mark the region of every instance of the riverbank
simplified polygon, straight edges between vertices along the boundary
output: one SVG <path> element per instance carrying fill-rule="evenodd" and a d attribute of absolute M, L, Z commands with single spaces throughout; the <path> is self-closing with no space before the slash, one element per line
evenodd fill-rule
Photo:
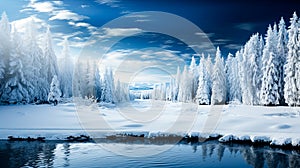
<path fill-rule="evenodd" d="M 86 129 L 84 122 L 78 114 L 74 103 L 59 104 L 58 106 L 44 105 L 18 105 L 0 106 L 0 139 L 7 140 L 9 136 L 24 138 L 30 137 L 31 138 L 43 137 L 47 140 L 66 140 L 69 136 L 77 137 L 83 135 L 88 135 L 92 138 L 103 138 L 111 136 L 122 136 L 126 134 L 134 137 L 151 138 L 171 136 L 181 138 L 204 140 L 208 138 L 217 138 L 221 142 L 237 142 L 260 143 L 268 144 L 272 146 L 281 146 L 300 147 L 300 136 L 299 107 L 266 107 L 260 106 L 230 105 L 220 106 L 218 112 L 214 112 L 214 109 L 209 106 L 198 106 L 180 103 L 162 102 L 153 102 L 145 100 L 141 100 L 118 106 L 107 104 L 97 105 L 96 114 L 102 117 L 111 128 L 109 131 L 106 128 L 96 127 L 92 129 Z M 147 118 L 151 118 L 154 110 L 161 110 L 153 119 L 145 122 L 140 122 L 130 119 L 124 111 L 128 111 L 129 106 L 135 109 Z M 192 116 L 194 120 L 188 121 L 188 116 Z M 157 103 L 161 105 L 153 107 L 153 103 Z M 174 125 L 179 129 L 170 129 Z M 185 127 L 187 123 L 191 123 L 189 127 Z M 188 128 L 182 131 L 178 128 Z"/>

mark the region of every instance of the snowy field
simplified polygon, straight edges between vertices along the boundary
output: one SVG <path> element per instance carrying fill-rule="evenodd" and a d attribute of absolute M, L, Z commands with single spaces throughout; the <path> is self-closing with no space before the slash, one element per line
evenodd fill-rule
<path fill-rule="evenodd" d="M 194 104 L 174 103 L 161 101 L 141 100 L 135 100 L 135 101 L 117 106 L 110 104 L 95 105 L 77 106 L 73 103 L 59 104 L 58 106 L 44 105 L 18 105 L 0 106 L 0 139 L 6 139 L 11 135 L 17 137 L 35 137 L 42 136 L 49 140 L 65 139 L 68 136 L 72 135 L 89 134 L 91 129 L 98 134 L 91 134 L 94 135 L 104 136 L 108 134 L 127 133 L 137 134 L 142 133 L 148 136 L 158 136 L 168 134 L 176 134 L 184 136 L 186 134 L 204 137 L 211 135 L 225 135 L 220 141 L 232 139 L 248 139 L 253 141 L 258 140 L 272 141 L 271 143 L 279 145 L 290 143 L 294 145 L 299 144 L 300 138 L 300 126 L 299 117 L 300 108 L 294 107 L 270 107 L 256 106 L 234 105 L 216 106 L 216 109 L 209 106 L 197 106 Z M 96 124 L 90 124 L 88 120 L 81 114 L 76 112 L 82 107 L 84 114 L 94 113 L 96 116 L 91 116 Z M 84 131 L 86 127 L 90 131 Z M 87 109 L 93 109 L 92 112 Z"/>

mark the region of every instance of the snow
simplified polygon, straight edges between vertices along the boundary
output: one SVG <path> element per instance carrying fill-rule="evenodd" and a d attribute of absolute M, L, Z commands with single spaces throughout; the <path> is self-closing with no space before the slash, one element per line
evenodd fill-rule
<path fill-rule="evenodd" d="M 110 129 L 95 128 L 95 130 L 101 130 L 102 136 L 121 134 L 140 135 L 144 134 L 145 137 L 153 137 L 175 135 L 180 136 L 217 137 L 219 134 L 224 136 L 218 140 L 221 142 L 236 140 L 250 140 L 253 142 L 268 142 L 272 145 L 292 144 L 294 146 L 300 145 L 300 128 L 299 115 L 300 107 L 283 107 L 279 106 L 275 107 L 254 106 L 242 105 L 230 105 L 220 106 L 221 111 L 218 119 L 211 130 L 206 127 L 206 121 L 211 121 L 211 116 L 218 114 L 210 111 L 212 106 L 206 105 L 197 106 L 195 103 L 176 103 L 153 100 L 136 100 L 131 102 L 115 105 L 107 103 L 97 104 L 98 110 L 96 114 L 104 119 L 109 125 Z M 0 106 L 0 139 L 6 139 L 11 135 L 17 137 L 35 137 L 42 136 L 49 140 L 63 139 L 71 135 L 76 136 L 90 133 L 83 130 L 84 124 L 78 117 L 78 114 L 74 103 L 66 103 L 55 106 L 49 105 L 18 105 Z"/>

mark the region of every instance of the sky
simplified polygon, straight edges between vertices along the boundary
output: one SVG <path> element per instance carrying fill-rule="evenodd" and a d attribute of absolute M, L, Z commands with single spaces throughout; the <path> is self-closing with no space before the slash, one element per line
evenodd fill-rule
<path fill-rule="evenodd" d="M 70 44 L 71 55 L 77 58 L 84 58 L 94 54 L 101 63 L 112 67 L 122 81 L 141 82 L 153 82 L 166 81 L 175 74 L 178 66 L 183 69 L 184 64 L 188 64 L 194 55 L 198 64 L 201 53 L 214 55 L 215 49 L 219 45 L 224 57 L 230 52 L 234 53 L 244 45 L 251 35 L 257 32 L 265 36 L 268 25 L 279 21 L 282 16 L 289 26 L 289 19 L 295 10 L 300 15 L 300 1 L 295 0 L 269 1 L 211 0 L 154 0 L 150 1 L 130 0 L 58 0 L 54 1 L 34 0 L 0 0 L 0 12 L 6 12 L 10 20 L 21 32 L 29 17 L 33 18 L 40 26 L 40 31 L 45 31 L 48 24 L 52 32 L 55 51 L 58 57 L 60 56 L 62 40 L 67 37 Z M 157 11 L 151 13 L 146 11 Z"/>

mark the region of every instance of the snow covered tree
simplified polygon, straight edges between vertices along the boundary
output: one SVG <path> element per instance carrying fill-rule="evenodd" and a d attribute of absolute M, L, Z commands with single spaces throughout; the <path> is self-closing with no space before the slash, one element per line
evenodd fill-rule
<path fill-rule="evenodd" d="M 96 91 L 95 96 L 97 100 L 98 101 L 99 101 L 101 96 L 101 83 L 102 85 L 101 78 L 99 68 L 96 64 L 95 71 L 95 93 Z"/>
<path fill-rule="evenodd" d="M 242 61 L 240 66 L 241 68 L 241 81 L 242 99 L 244 104 L 248 104 L 251 105 L 255 104 L 259 104 L 259 96 L 261 85 L 261 76 L 262 78 L 261 71 L 261 53 L 260 49 L 261 47 L 261 43 L 259 38 L 259 34 L 257 33 L 250 37 L 249 41 L 245 44 L 242 55 Z"/>
<path fill-rule="evenodd" d="M 212 82 L 213 82 L 212 89 L 211 104 L 215 105 L 218 104 L 224 104 L 226 100 L 226 80 L 224 62 L 222 57 L 221 59 L 221 52 L 219 48 L 219 46 L 217 49 L 213 71 Z"/>
<path fill-rule="evenodd" d="M 205 68 L 206 61 L 204 57 L 204 55 L 203 54 L 200 60 L 199 67 L 199 73 L 198 86 L 196 98 L 196 102 L 200 105 L 208 105 L 210 103 L 209 94 L 208 77 L 208 73 L 206 67 Z"/>
<path fill-rule="evenodd" d="M 11 36 L 10 38 L 11 29 L 9 21 L 7 16 L 5 12 L 3 12 L 1 17 L 0 24 L 0 64 L 0 98 L 3 93 L 3 88 L 5 84 L 6 80 L 5 78 L 6 76 L 8 67 L 5 66 L 8 65 L 10 55 L 11 47 Z"/>
<path fill-rule="evenodd" d="M 211 57 L 209 54 L 208 57 L 206 59 L 206 66 L 205 66 L 207 73 L 207 80 L 209 91 L 209 100 L 211 100 L 212 88 L 212 82 L 213 68 L 213 64 L 211 58 Z"/>
<path fill-rule="evenodd" d="M 24 76 L 24 72 L 23 60 L 25 56 L 25 54 L 23 50 L 23 45 L 22 40 L 19 34 L 15 28 L 12 35 L 12 41 L 13 41 L 12 45 L 14 46 L 14 50 L 12 50 L 9 60 L 9 67 L 7 75 L 7 79 L 4 87 L 2 96 L 1 97 L 1 101 L 3 101 L 11 103 L 28 103 L 30 99 L 30 94 L 29 96 L 28 90 L 33 90 L 33 88 L 29 81 Z"/>
<path fill-rule="evenodd" d="M 284 95 L 285 101 L 289 106 L 296 105 L 300 105 L 300 68 L 299 70 L 300 64 L 299 62 L 300 58 L 300 53 L 299 28 L 298 18 L 296 14 L 294 12 L 293 16 L 290 21 L 291 25 L 289 26 L 288 35 L 288 45 L 287 43 L 288 50 L 288 54 L 285 66 L 284 65 L 285 74 L 284 83 L 285 81 L 284 88 Z"/>
<path fill-rule="evenodd" d="M 239 72 L 238 61 L 236 57 L 233 57 L 233 55 L 229 53 L 229 54 L 226 61 L 225 70 L 227 78 L 227 99 L 228 102 L 232 101 L 236 101 L 241 102 L 241 90 L 240 85 Z"/>
<path fill-rule="evenodd" d="M 152 98 L 155 100 L 160 100 L 160 90 L 161 84 L 155 84 L 152 91 Z"/>
<path fill-rule="evenodd" d="M 43 55 L 45 59 L 45 64 L 46 74 L 47 82 L 48 82 L 50 86 L 50 84 L 54 75 L 58 75 L 58 71 L 57 58 L 54 51 L 53 50 L 52 43 L 52 39 L 50 29 L 48 25 L 47 30 L 47 32 L 46 32 L 43 44 L 44 45 L 43 52 L 44 53 Z"/>
<path fill-rule="evenodd" d="M 242 47 L 240 50 L 235 53 L 235 57 L 237 62 L 237 67 L 235 68 L 239 70 L 235 73 L 237 73 L 237 77 L 239 80 L 238 84 L 240 89 L 239 98 L 240 96 L 240 101 L 245 104 L 243 97 L 244 97 L 244 93 L 243 89 L 244 90 L 246 86 L 244 81 L 245 81 L 246 74 L 244 65 L 245 65 L 243 58 L 244 49 Z"/>
<path fill-rule="evenodd" d="M 116 100 L 118 103 L 129 101 L 129 95 L 127 89 L 128 91 L 128 89 L 127 85 L 126 85 L 122 83 L 118 80 L 117 83 L 115 90 L 115 94 Z M 143 95 L 141 95 L 141 99 L 143 99 Z"/>
<path fill-rule="evenodd" d="M 27 79 L 29 79 L 34 88 L 33 93 L 29 93 L 31 94 L 32 101 L 46 101 L 47 99 L 47 93 L 48 89 L 49 89 L 47 84 L 45 84 L 45 75 L 43 70 L 42 69 L 42 63 L 44 63 L 42 51 L 38 44 L 38 33 L 36 28 L 36 24 L 33 17 L 31 17 L 27 28 L 27 33 L 25 36 L 26 40 L 25 41 L 25 47 L 26 57 L 25 61 L 23 65 L 27 65 L 26 66 L 24 74 L 25 75 Z"/>
<path fill-rule="evenodd" d="M 261 63 L 262 57 L 262 43 L 260 39 L 259 40 L 259 35 L 258 33 L 254 35 L 253 35 L 251 39 L 250 37 L 251 45 L 248 51 L 250 55 L 249 54 L 250 64 L 250 69 L 252 69 L 252 72 L 250 77 L 252 78 L 252 86 L 253 104 L 257 105 L 258 103 L 259 105 L 259 100 L 260 94 L 259 96 L 262 80 L 261 82 L 262 74 L 262 70 L 261 72 L 262 67 Z"/>
<path fill-rule="evenodd" d="M 174 87 L 175 89 L 175 80 L 176 79 L 172 78 L 170 80 L 170 85 L 167 91 L 168 96 L 167 94 L 167 99 L 173 102 L 175 102 L 175 97 L 174 93 L 175 95 L 174 89 L 175 91 Z"/>
<path fill-rule="evenodd" d="M 279 88 L 280 100 L 280 104 L 283 105 L 284 103 L 284 65 L 286 62 L 288 51 L 287 45 L 288 41 L 287 36 L 287 32 L 284 20 L 282 17 L 279 24 L 278 38 L 277 43 L 277 48 L 279 60 L 279 68 L 278 66 L 279 72 Z"/>
<path fill-rule="evenodd" d="M 273 52 L 270 52 L 270 58 L 267 64 L 266 68 L 264 72 L 262 85 L 261 92 L 261 103 L 264 105 L 278 105 L 279 103 L 280 96 L 279 95 L 279 91 L 278 82 L 279 78 L 278 60 Z"/>
<path fill-rule="evenodd" d="M 157 83 L 159 84 L 155 84 L 152 92 L 152 98 L 154 98 L 156 100 L 167 100 L 167 87 L 165 83 Z"/>
<path fill-rule="evenodd" d="M 189 72 L 191 76 L 192 84 L 192 99 L 194 99 L 196 95 L 198 86 L 198 80 L 199 76 L 196 62 L 194 56 L 193 56 L 191 60 L 191 62 L 189 68 Z"/>
<path fill-rule="evenodd" d="M 115 103 L 116 101 L 115 102 L 114 87 L 115 89 L 114 85 L 113 74 L 111 69 L 110 68 L 106 68 L 105 73 L 103 76 L 103 80 L 101 81 L 103 81 L 101 93 L 101 98 L 99 99 L 103 102 L 111 103 Z"/>
<path fill-rule="evenodd" d="M 61 94 L 59 83 L 58 79 L 56 75 L 54 75 L 52 81 L 50 85 L 50 91 L 48 95 L 48 100 L 51 104 L 53 101 L 54 105 L 57 105 L 58 101 L 59 102 Z"/>
<path fill-rule="evenodd" d="M 74 69 L 73 88 L 73 92 L 72 96 L 75 97 L 77 97 L 84 98 L 84 94 L 83 92 L 85 89 L 85 85 L 84 83 L 85 79 L 83 78 L 84 74 L 83 66 L 84 67 L 83 61 L 82 59 L 78 59 L 75 65 L 77 66 Z M 62 77 L 62 65 L 60 65 L 60 77 Z M 62 87 L 61 88 L 62 90 Z"/>
<path fill-rule="evenodd" d="M 179 89 L 178 100 L 181 102 L 188 102 L 192 101 L 192 82 L 191 78 L 192 79 L 191 75 L 188 70 L 187 67 L 188 66 L 185 66 L 183 71 L 182 73 L 180 85 Z"/>
<path fill-rule="evenodd" d="M 91 63 L 95 61 L 93 60 L 87 59 L 86 61 L 85 72 L 85 91 L 84 96 L 88 98 L 95 98 L 96 95 L 95 90 L 95 70 L 96 66 L 95 63 Z"/>
<path fill-rule="evenodd" d="M 73 71 L 73 61 L 69 53 L 69 43 L 67 38 L 65 38 L 63 42 L 62 56 L 62 60 L 60 66 L 60 78 L 62 95 L 65 99 L 66 98 L 72 97 L 72 89 Z"/>
<path fill-rule="evenodd" d="M 265 45 L 263 51 L 262 61 L 263 65 L 262 67 L 262 71 L 263 73 L 266 69 L 266 67 L 271 55 L 270 53 L 272 52 L 277 57 L 277 27 L 275 23 L 274 25 L 274 29 L 272 29 L 271 25 L 269 25 L 265 39 Z"/>
<path fill-rule="evenodd" d="M 174 83 L 173 90 L 172 88 L 173 92 L 173 99 L 172 97 L 173 101 L 178 101 L 178 96 L 179 92 L 180 82 L 181 81 L 180 78 L 181 78 L 180 69 L 181 68 L 177 67 L 177 71 L 176 76 Z"/>

